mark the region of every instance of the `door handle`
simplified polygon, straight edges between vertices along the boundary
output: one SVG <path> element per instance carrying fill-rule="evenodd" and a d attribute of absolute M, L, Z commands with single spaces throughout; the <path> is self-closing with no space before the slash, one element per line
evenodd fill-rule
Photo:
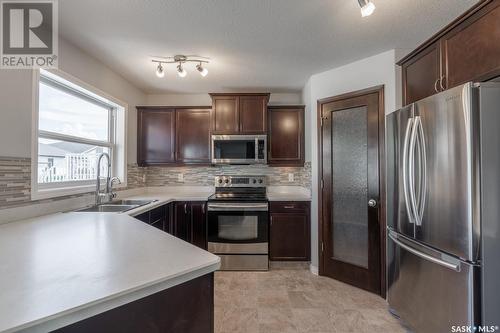
<path fill-rule="evenodd" d="M 426 201 L 427 179 L 427 173 L 426 166 L 427 168 L 426 149 L 426 145 L 422 122 L 421 118 L 419 116 L 418 127 L 418 140 L 420 155 L 420 190 L 419 196 L 418 209 L 416 223 L 420 227 L 422 224 L 423 215 Z"/>
<path fill-rule="evenodd" d="M 410 201 L 408 187 L 409 178 L 408 175 L 408 151 L 409 141 L 411 130 L 413 126 L 414 118 L 409 118 L 405 134 L 405 137 L 403 145 L 403 191 L 405 200 L 405 204 L 408 217 L 410 223 L 414 223 L 412 208 L 410 205 Z"/>
<path fill-rule="evenodd" d="M 436 93 L 440 92 L 439 91 L 438 86 L 437 88 L 438 83 L 440 80 L 440 78 L 439 78 L 435 81 L 434 88 Z"/>
<path fill-rule="evenodd" d="M 374 199 L 370 199 L 368 202 L 368 206 L 373 208 L 374 207 L 378 206 L 377 205 L 377 201 Z"/>
<path fill-rule="evenodd" d="M 439 80 L 439 84 L 441 89 L 441 91 L 447 90 L 446 89 L 443 85 L 443 79 L 447 78 L 446 77 L 444 74 Z"/>
<path fill-rule="evenodd" d="M 418 225 L 420 225 L 416 200 L 415 185 L 415 151 L 417 139 L 417 127 L 419 126 L 420 118 L 419 116 L 416 116 L 413 125 L 409 146 L 408 179 L 408 185 L 409 190 L 410 202 L 412 209 L 414 222 Z"/>

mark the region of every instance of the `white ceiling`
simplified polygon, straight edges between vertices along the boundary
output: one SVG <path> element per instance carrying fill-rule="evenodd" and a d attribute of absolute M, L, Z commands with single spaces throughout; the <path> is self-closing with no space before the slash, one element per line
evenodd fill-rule
<path fill-rule="evenodd" d="M 146 93 L 198 93 L 224 91 L 253 90 L 277 92 L 293 92 L 301 90 L 310 75 L 394 48 L 414 48 L 474 4 L 478 0 L 373 0 L 378 8 L 371 17 L 361 18 L 357 0 L 84 0 L 64 0 L 59 2 L 60 35 L 108 65 Z M 156 77 L 150 55 L 170 56 L 175 54 L 196 54 L 210 57 L 209 75 L 203 79 L 194 69 L 194 65 L 187 65 L 188 77 L 182 79 L 175 76 L 175 65 L 167 65 L 167 74 L 162 80 Z"/>

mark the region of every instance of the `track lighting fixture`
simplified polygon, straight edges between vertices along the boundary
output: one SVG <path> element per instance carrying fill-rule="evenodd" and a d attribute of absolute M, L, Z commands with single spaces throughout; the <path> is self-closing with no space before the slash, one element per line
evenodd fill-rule
<path fill-rule="evenodd" d="M 192 62 L 199 63 L 196 65 L 196 69 L 204 78 L 208 73 L 208 69 L 204 66 L 209 63 L 209 58 L 199 56 L 195 56 L 191 55 L 190 56 L 180 55 L 176 55 L 172 57 L 153 57 L 152 62 L 159 64 L 156 69 L 156 75 L 160 78 L 165 77 L 165 69 L 163 68 L 163 64 L 177 64 L 177 73 L 179 77 L 183 78 L 187 76 L 187 72 L 184 67 L 185 63 Z"/>
<path fill-rule="evenodd" d="M 373 2 L 370 1 L 372 0 L 358 0 L 358 2 L 361 8 L 361 13 L 362 17 L 366 17 L 371 15 L 374 11 L 376 8 Z"/>

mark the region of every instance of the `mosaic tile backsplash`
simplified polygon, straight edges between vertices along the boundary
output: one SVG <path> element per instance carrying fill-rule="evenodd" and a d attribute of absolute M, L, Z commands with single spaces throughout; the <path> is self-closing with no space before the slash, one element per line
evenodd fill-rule
<path fill-rule="evenodd" d="M 147 186 L 186 185 L 214 186 L 214 176 L 223 174 L 228 175 L 267 175 L 269 185 L 279 185 L 311 187 L 311 163 L 307 161 L 304 167 L 270 167 L 263 165 L 241 166 L 171 167 L 138 167 L 136 163 L 128 165 L 127 172 L 127 189 L 138 188 Z M 0 157 L 0 209 L 19 207 L 35 203 L 51 202 L 85 195 L 85 194 L 69 196 L 33 201 L 31 199 L 31 158 L 18 158 Z M 289 173 L 293 174 L 294 180 L 289 182 Z M 183 174 L 183 181 L 179 181 L 179 174 Z"/>

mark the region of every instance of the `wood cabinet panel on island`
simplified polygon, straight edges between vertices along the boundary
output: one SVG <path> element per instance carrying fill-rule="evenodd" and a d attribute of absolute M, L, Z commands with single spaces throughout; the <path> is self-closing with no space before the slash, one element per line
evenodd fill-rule
<path fill-rule="evenodd" d="M 479 2 L 469 10 L 397 63 L 402 66 L 403 92 L 403 106 L 434 94 L 470 81 L 487 81 L 500 76 L 500 43 L 496 42 L 500 39 L 500 0 L 484 0 Z"/>
<path fill-rule="evenodd" d="M 137 107 L 138 113 L 138 163 L 140 166 L 155 165 L 195 165 L 197 164 L 206 165 L 210 163 L 210 119 L 211 107 L 207 106 L 201 107 L 180 107 Z"/>
<path fill-rule="evenodd" d="M 305 143 L 304 132 L 304 118 L 305 106 L 268 106 L 268 164 L 271 166 L 304 166 L 304 147 Z"/>

